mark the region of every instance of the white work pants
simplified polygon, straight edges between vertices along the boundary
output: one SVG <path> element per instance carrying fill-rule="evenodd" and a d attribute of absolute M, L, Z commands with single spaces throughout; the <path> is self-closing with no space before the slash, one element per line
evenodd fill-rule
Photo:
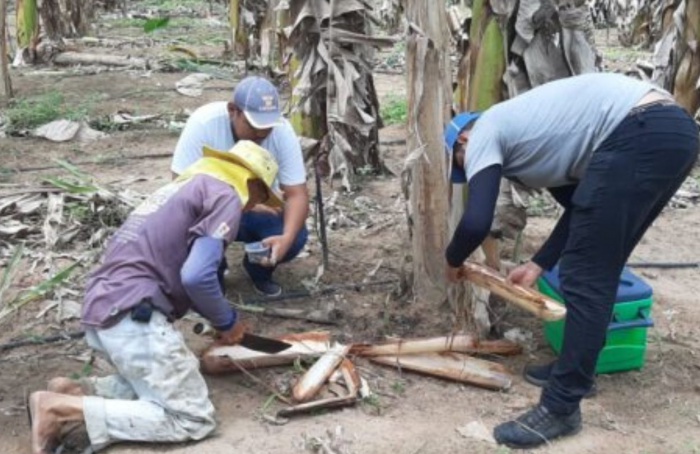
<path fill-rule="evenodd" d="M 117 374 L 106 377 L 88 379 L 94 395 L 84 397 L 84 414 L 88 433 L 93 449 L 98 450 L 117 441 L 174 442 L 203 439 L 215 429 L 214 408 L 208 396 L 208 389 L 199 369 L 199 361 L 186 345 L 183 337 L 160 312 L 154 311 L 149 323 L 135 322 L 127 315 L 116 325 L 107 329 L 86 329 L 86 340 L 91 347 L 104 354 L 117 369 Z"/>

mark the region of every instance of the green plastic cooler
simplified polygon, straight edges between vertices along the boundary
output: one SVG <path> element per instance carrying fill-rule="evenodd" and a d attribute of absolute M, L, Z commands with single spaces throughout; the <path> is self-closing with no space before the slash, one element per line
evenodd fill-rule
<path fill-rule="evenodd" d="M 653 292 L 651 287 L 642 279 L 625 268 L 621 276 L 612 319 L 609 325 L 605 346 L 600 354 L 595 373 L 602 374 L 640 369 L 644 366 L 647 344 L 647 329 L 654 325 L 650 315 L 653 302 Z M 553 270 L 544 274 L 538 281 L 538 285 L 540 292 L 564 304 L 559 278 L 559 269 L 557 265 Z M 549 344 L 557 354 L 561 351 L 565 320 L 544 323 L 544 334 Z"/>

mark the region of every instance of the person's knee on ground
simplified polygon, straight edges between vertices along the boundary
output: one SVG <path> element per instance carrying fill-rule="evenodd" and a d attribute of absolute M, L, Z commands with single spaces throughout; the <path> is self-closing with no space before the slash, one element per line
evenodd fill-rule
<path fill-rule="evenodd" d="M 80 381 L 65 377 L 55 377 L 47 382 L 47 391 L 62 394 L 77 396 L 82 396 L 87 394 L 83 384 Z"/>

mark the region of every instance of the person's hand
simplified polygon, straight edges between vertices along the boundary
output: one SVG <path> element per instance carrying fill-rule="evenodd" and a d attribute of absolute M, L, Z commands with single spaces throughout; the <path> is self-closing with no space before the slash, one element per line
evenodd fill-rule
<path fill-rule="evenodd" d="M 463 280 L 462 269 L 461 267 L 453 267 L 447 263 L 446 268 L 446 275 L 448 282 L 453 283 L 457 283 Z"/>
<path fill-rule="evenodd" d="M 270 255 L 261 261 L 260 265 L 269 267 L 273 267 L 285 257 L 293 242 L 283 235 L 279 235 L 266 238 L 261 241 L 266 246 L 270 248 Z"/>
<path fill-rule="evenodd" d="M 216 338 L 215 343 L 222 345 L 234 345 L 239 344 L 246 332 L 250 331 L 250 326 L 246 323 L 239 320 L 233 326 L 233 327 L 226 331 L 220 332 Z"/>
<path fill-rule="evenodd" d="M 531 261 L 514 268 L 508 275 L 507 278 L 508 283 L 517 284 L 526 287 L 533 287 L 538 278 L 542 275 L 543 269 L 538 265 Z"/>
<path fill-rule="evenodd" d="M 282 212 L 282 208 L 274 208 L 270 206 L 263 204 L 256 204 L 251 210 L 252 212 L 269 214 L 279 216 Z"/>

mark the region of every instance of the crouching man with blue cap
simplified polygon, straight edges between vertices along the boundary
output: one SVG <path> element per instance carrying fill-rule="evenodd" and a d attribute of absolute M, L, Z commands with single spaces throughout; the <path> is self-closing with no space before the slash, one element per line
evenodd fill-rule
<path fill-rule="evenodd" d="M 175 149 L 171 165 L 172 176 L 177 177 L 201 157 L 204 147 L 228 151 L 236 142 L 244 140 L 253 141 L 271 153 L 280 168 L 276 184 L 284 195 L 284 209 L 273 210 L 261 205 L 244 214 L 236 241 L 247 243 L 262 241 L 271 251 L 270 259 L 260 264 L 250 262 L 245 254 L 243 261 L 243 267 L 251 279 L 255 289 L 264 296 L 274 297 L 282 293 L 282 287 L 273 280 L 273 272 L 278 264 L 292 260 L 303 249 L 308 237 L 305 221 L 308 214 L 309 197 L 306 185 L 306 176 L 302 152 L 299 140 L 290 124 L 281 114 L 279 94 L 275 86 L 265 78 L 253 76 L 242 79 L 235 87 L 231 100 L 209 103 L 199 108 L 189 117 Z"/>
<path fill-rule="evenodd" d="M 539 403 L 516 419 L 499 425 L 494 430 L 495 441 L 513 448 L 533 448 L 556 438 L 577 433 L 581 428 L 580 400 L 592 389 L 597 358 L 605 342 L 607 327 L 611 319 L 619 278 L 628 257 L 645 232 L 686 178 L 698 157 L 698 128 L 691 116 L 675 103 L 668 93 L 648 83 L 615 74 L 594 73 L 550 82 L 492 107 L 481 114 L 467 112 L 456 116 L 445 129 L 445 142 L 452 165 L 452 182 L 469 184 L 465 212 L 446 251 L 448 281 L 460 281 L 460 266 L 487 236 L 492 223 L 501 176 L 533 188 L 546 188 L 565 210 L 549 237 L 530 261 L 514 269 L 507 277 L 511 282 L 532 287 L 543 271 L 552 269 L 558 261 L 562 293 L 568 303 L 563 344 L 559 358 L 552 364 L 528 367 L 524 374 L 529 381 L 544 386 Z"/>

